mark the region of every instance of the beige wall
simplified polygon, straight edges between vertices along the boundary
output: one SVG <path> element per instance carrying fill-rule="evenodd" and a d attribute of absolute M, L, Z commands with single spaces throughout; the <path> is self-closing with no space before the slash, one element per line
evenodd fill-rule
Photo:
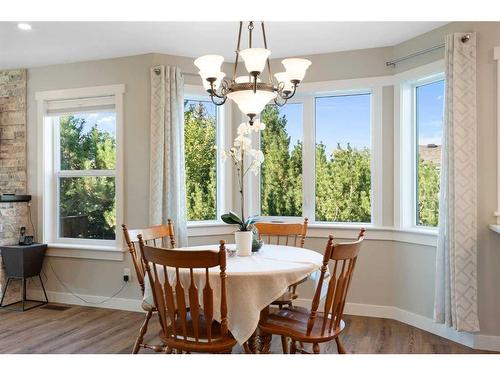
<path fill-rule="evenodd" d="M 443 57 L 442 51 L 399 65 L 396 69 L 385 67 L 385 61 L 442 42 L 443 35 L 453 30 L 478 31 L 478 111 L 479 169 L 478 173 L 479 201 L 479 308 L 482 333 L 500 335 L 500 326 L 496 317 L 500 308 L 500 300 L 496 294 L 500 287 L 500 276 L 496 271 L 500 262 L 500 237 L 487 230 L 487 224 L 493 221 L 492 213 L 496 204 L 496 188 L 494 180 L 496 144 L 494 68 L 491 53 L 493 47 L 500 46 L 500 24 L 468 23 L 448 25 L 398 46 L 309 56 L 313 64 L 307 76 L 307 82 L 390 75 Z M 124 127 L 125 132 L 125 220 L 131 227 L 147 225 L 149 134 L 149 67 L 158 64 L 175 64 L 188 72 L 196 72 L 191 59 L 157 54 L 29 69 L 28 74 L 28 189 L 36 198 L 36 113 L 34 93 L 43 90 L 69 88 L 122 83 L 126 83 Z M 360 256 L 349 300 L 354 303 L 394 306 L 432 319 L 434 288 L 435 248 L 399 242 L 367 240 Z M 71 289 L 82 294 L 106 296 L 117 290 L 121 284 L 122 268 L 131 266 L 128 259 L 124 262 L 52 258 L 48 260 Z M 383 88 L 383 163 L 384 207 L 383 224 L 390 227 L 393 223 L 393 86 Z M 49 290 L 65 291 L 54 278 L 49 267 L 45 267 Z M 307 239 L 306 246 L 322 252 L 326 240 L 315 238 Z M 138 287 L 131 285 L 119 296 L 125 298 L 139 298 Z M 208 238 L 189 238 L 192 244 L 219 241 L 219 235 Z M 186 83 L 197 83 L 197 77 L 186 76 Z M 273 61 L 274 72 L 280 70 L 279 62 Z M 304 297 L 310 296 L 310 291 L 304 286 Z"/>

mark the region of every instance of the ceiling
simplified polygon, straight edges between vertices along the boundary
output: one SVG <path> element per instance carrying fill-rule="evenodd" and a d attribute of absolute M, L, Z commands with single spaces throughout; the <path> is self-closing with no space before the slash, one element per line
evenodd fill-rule
<path fill-rule="evenodd" d="M 32 30 L 28 31 L 18 30 L 16 22 L 0 22 L 0 69 L 5 68 L 30 67 L 142 54 L 154 52 L 182 56 L 195 57 L 210 53 L 223 55 L 227 59 L 233 60 L 238 28 L 237 22 L 31 22 Z M 267 22 L 266 27 L 268 46 L 272 51 L 271 58 L 332 52 L 337 51 L 392 46 L 445 24 L 445 22 Z M 254 46 L 261 44 L 260 24 L 256 24 L 254 35 Z M 248 34 L 244 33 L 242 39 L 242 46 L 246 47 Z"/>

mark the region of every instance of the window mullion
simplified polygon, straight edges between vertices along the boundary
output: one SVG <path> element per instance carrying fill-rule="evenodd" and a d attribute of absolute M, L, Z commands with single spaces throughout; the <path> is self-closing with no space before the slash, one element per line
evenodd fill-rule
<path fill-rule="evenodd" d="M 303 216 L 308 217 L 311 222 L 315 220 L 315 115 L 314 104 L 315 100 L 314 96 L 310 96 L 304 101 L 303 118 L 303 165 L 302 169 L 303 183 Z"/>

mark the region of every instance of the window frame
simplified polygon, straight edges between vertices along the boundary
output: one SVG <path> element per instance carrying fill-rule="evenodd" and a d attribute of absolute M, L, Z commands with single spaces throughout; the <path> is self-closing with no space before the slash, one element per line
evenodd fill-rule
<path fill-rule="evenodd" d="M 216 220 L 207 220 L 187 221 L 188 228 L 202 227 L 207 226 L 214 226 L 224 224 L 220 218 L 222 214 L 227 212 L 232 205 L 232 193 L 233 181 L 230 162 L 223 162 L 220 156 L 220 150 L 230 149 L 231 145 L 231 141 L 232 137 L 231 126 L 226 126 L 231 124 L 231 113 L 232 107 L 227 101 L 223 106 L 216 106 L 217 116 L 216 132 L 217 160 L 216 169 L 217 173 L 216 184 L 217 193 L 216 212 Z M 206 102 L 210 102 L 210 98 L 202 86 L 185 84 L 184 87 L 184 100 L 194 100 Z"/>
<path fill-rule="evenodd" d="M 125 92 L 125 84 L 113 85 L 37 92 L 35 95 L 39 122 L 37 137 L 38 141 L 38 189 L 40 196 L 38 200 L 38 239 L 56 249 L 71 249 L 70 253 L 60 252 L 61 256 L 73 256 L 87 258 L 85 254 L 72 250 L 88 250 L 92 252 L 111 252 L 103 256 L 95 254 L 91 257 L 99 259 L 122 260 L 123 246 L 122 236 L 119 228 L 123 220 L 123 96 Z M 97 112 L 103 109 L 97 109 L 100 103 L 106 105 L 113 104 L 116 117 L 116 160 L 115 169 L 110 171 L 64 171 L 60 174 L 59 141 L 58 126 L 54 126 L 54 116 L 49 113 L 49 106 L 58 101 L 60 107 L 64 107 L 65 103 L 73 102 L 71 108 L 78 108 L 83 112 Z M 81 172 L 89 176 L 101 176 L 105 174 L 112 174 L 115 179 L 116 221 L 115 240 L 84 239 L 59 237 L 59 190 L 59 177 L 79 177 Z"/>
<path fill-rule="evenodd" d="M 439 61 L 410 70 L 396 75 L 394 102 L 395 120 L 394 143 L 394 183 L 394 227 L 424 233 L 437 233 L 438 227 L 418 225 L 417 220 L 417 172 L 417 138 L 416 87 L 440 81 L 445 79 L 444 70 L 444 59 Z"/>
<path fill-rule="evenodd" d="M 303 179 L 303 198 L 302 217 L 308 217 L 311 226 L 324 227 L 367 227 L 382 226 L 382 142 L 382 90 L 384 79 L 368 79 L 307 83 L 301 85 L 299 91 L 293 99 L 287 102 L 291 104 L 299 103 L 303 105 L 302 137 L 303 145 L 302 173 Z M 367 223 L 355 222 L 338 222 L 316 221 L 315 214 L 315 184 L 306 183 L 306 181 L 315 181 L 316 172 L 315 168 L 316 114 L 315 102 L 316 98 L 323 97 L 347 95 L 355 95 L 357 94 L 371 94 L 371 222 Z M 285 222 L 296 222 L 299 217 L 279 216 L 261 216 L 260 188 L 261 184 L 259 172 L 258 176 L 249 175 L 246 182 L 248 187 L 245 202 L 249 215 L 254 215 L 267 220 Z M 260 146 L 260 135 L 252 135 L 254 144 Z M 246 120 L 242 115 L 242 122 Z"/>

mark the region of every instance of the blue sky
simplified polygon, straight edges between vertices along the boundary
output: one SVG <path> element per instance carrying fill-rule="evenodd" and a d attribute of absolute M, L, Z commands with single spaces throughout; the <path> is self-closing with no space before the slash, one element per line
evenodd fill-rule
<path fill-rule="evenodd" d="M 419 145 L 435 144 L 442 145 L 442 139 L 443 114 L 444 108 L 444 81 L 439 81 L 432 83 L 417 87 L 417 119 L 418 139 Z"/>
<path fill-rule="evenodd" d="M 370 147 L 370 125 L 371 123 L 370 94 L 363 94 L 361 95 L 336 96 L 316 98 L 316 142 L 318 143 L 322 141 L 326 146 L 329 155 L 339 142 L 342 147 L 346 147 L 348 142 L 354 147 L 362 148 L 365 147 Z M 302 104 L 294 103 L 289 103 L 280 109 L 280 114 L 286 116 L 287 120 L 287 129 L 290 136 L 292 145 L 296 143 L 298 139 L 302 139 L 302 117 L 303 115 Z"/>
<path fill-rule="evenodd" d="M 99 131 L 109 132 L 112 136 L 116 137 L 116 116 L 115 112 L 96 112 L 92 113 L 83 113 L 73 115 L 79 118 L 85 119 L 86 122 L 84 128 L 84 132 L 89 132 L 92 127 L 97 123 Z"/>

